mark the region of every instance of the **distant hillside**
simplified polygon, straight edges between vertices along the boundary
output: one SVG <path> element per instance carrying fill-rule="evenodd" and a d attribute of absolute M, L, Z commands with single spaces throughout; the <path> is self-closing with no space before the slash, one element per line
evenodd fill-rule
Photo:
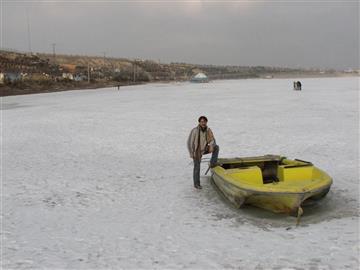
<path fill-rule="evenodd" d="M 152 60 L 119 58 L 92 56 L 70 55 L 64 55 L 60 54 L 56 55 L 41 53 L 37 53 L 33 54 L 2 50 L 0 53 L 0 74 L 0 85 L 1 95 L 7 95 L 75 89 L 90 88 L 118 85 L 124 85 L 158 81 L 184 81 L 189 80 L 196 74 L 200 72 L 205 73 L 210 80 L 223 79 L 264 78 L 272 78 L 290 76 L 295 77 L 336 75 L 334 71 L 329 70 L 325 71 L 283 68 L 258 66 L 254 67 L 244 66 L 230 66 L 208 65 L 181 63 L 160 63 Z"/>

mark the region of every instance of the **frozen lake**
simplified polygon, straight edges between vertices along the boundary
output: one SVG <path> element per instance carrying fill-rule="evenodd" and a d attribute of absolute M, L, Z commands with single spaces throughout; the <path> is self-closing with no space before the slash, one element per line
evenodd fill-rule
<path fill-rule="evenodd" d="M 264 269 L 358 269 L 359 239 L 359 151 L 359 78 L 323 78 L 319 79 L 302 79 L 303 91 L 292 91 L 292 79 L 214 81 L 208 84 L 173 83 L 122 87 L 119 92 L 114 88 L 6 97 L 2 98 L 2 177 L 2 251 L 4 268 L 193 268 L 200 269 L 217 268 Z M 190 129 L 196 125 L 199 115 L 206 115 L 220 147 L 220 157 L 246 156 L 274 154 L 311 161 L 331 175 L 335 181 L 331 190 L 321 204 L 305 210 L 300 226 L 295 228 L 295 218 L 274 214 L 251 207 L 236 210 L 224 200 L 205 175 L 201 180 L 204 190 L 194 190 L 192 183 L 192 168 L 185 144 Z"/>

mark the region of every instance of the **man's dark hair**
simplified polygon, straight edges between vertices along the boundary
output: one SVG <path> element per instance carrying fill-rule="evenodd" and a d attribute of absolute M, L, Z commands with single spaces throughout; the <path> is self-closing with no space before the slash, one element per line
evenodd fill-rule
<path fill-rule="evenodd" d="M 208 122 L 208 120 L 206 116 L 200 116 L 198 120 L 199 123 L 201 120 L 206 120 L 204 121 Z"/>

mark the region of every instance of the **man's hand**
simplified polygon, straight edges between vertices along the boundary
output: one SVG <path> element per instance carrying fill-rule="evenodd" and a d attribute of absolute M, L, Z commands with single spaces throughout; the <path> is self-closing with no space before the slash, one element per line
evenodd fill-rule
<path fill-rule="evenodd" d="M 212 145 L 208 145 L 208 153 L 212 153 L 214 150 L 214 146 Z"/>

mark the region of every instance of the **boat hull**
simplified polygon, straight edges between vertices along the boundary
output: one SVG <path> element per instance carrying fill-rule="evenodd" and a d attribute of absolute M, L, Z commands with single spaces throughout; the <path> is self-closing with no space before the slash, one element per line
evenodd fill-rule
<path fill-rule="evenodd" d="M 254 185 L 254 188 L 242 185 L 241 173 L 244 171 L 244 178 L 246 169 L 242 170 L 232 175 L 232 172 L 227 173 L 225 169 L 212 169 L 212 180 L 217 187 L 230 202 L 237 208 L 247 204 L 262 208 L 277 213 L 285 213 L 297 215 L 305 201 L 314 200 L 318 200 L 324 197 L 328 192 L 333 181 L 327 175 L 327 174 L 316 168 L 317 172 L 321 173 L 326 179 L 321 183 L 318 181 L 316 186 L 310 187 L 306 185 L 302 186 L 300 181 L 296 183 L 296 188 L 290 187 L 286 190 L 280 186 L 284 184 L 280 182 L 275 182 L 267 184 L 262 184 Z M 302 170 L 313 170 L 313 165 L 310 166 L 297 168 L 288 168 L 289 172 L 297 169 L 300 174 Z M 312 182 L 307 180 L 307 184 Z"/>
<path fill-rule="evenodd" d="M 235 207 L 239 208 L 246 204 L 251 205 L 271 211 L 277 213 L 281 213 L 296 214 L 299 208 L 306 200 L 310 198 L 314 200 L 318 200 L 324 197 L 328 192 L 331 186 L 326 186 L 318 190 L 301 193 L 287 193 L 265 192 L 258 192 L 256 191 L 243 189 L 231 184 L 219 176 L 213 173 L 212 180 L 216 186 L 222 193 Z"/>

